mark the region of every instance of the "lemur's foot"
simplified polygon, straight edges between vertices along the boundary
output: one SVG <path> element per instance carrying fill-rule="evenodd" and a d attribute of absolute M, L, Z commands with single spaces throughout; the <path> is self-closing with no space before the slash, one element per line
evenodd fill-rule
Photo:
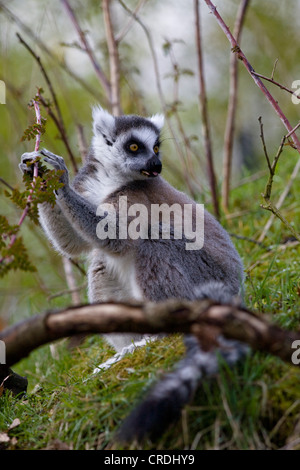
<path fill-rule="evenodd" d="M 42 156 L 40 152 L 39 151 L 35 151 L 33 152 L 29 152 L 22 154 L 21 158 L 21 162 L 19 165 L 19 167 L 22 173 L 33 174 L 33 164 L 37 157 L 41 157 Z"/>
<path fill-rule="evenodd" d="M 54 154 L 46 149 L 42 149 L 40 153 L 45 158 L 43 158 L 45 162 L 51 165 L 57 170 L 63 170 L 64 172 L 62 176 L 60 177 L 60 181 L 65 184 L 68 184 L 68 171 L 63 158 Z"/>

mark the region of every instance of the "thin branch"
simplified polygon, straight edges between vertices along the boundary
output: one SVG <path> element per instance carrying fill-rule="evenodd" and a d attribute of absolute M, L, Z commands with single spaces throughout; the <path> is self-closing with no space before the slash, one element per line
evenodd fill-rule
<path fill-rule="evenodd" d="M 268 323 L 263 315 L 256 314 L 244 308 L 231 305 L 223 305 L 215 304 L 209 300 L 191 302 L 187 301 L 171 300 L 159 303 L 117 303 L 113 302 L 72 307 L 58 312 L 48 312 L 25 320 L 0 332 L 0 340 L 5 342 L 7 363 L 5 367 L 13 365 L 39 346 L 61 338 L 78 334 L 122 332 L 133 332 L 154 334 L 162 332 L 167 333 L 182 332 L 188 334 L 193 334 L 205 341 L 208 350 L 216 346 L 214 334 L 216 338 L 221 334 L 228 338 L 233 338 L 249 344 L 254 349 L 275 355 L 292 365 L 291 358 L 293 352 L 292 343 L 299 339 L 299 332 L 289 331 Z"/>
<path fill-rule="evenodd" d="M 263 148 L 266 160 L 267 160 L 268 167 L 269 169 L 269 173 L 272 174 L 272 169 L 269 156 L 267 150 L 264 136 L 262 119 L 260 115 L 259 119 L 260 129 L 260 137 L 262 141 Z M 281 150 L 282 152 L 282 148 L 281 146 Z"/>
<path fill-rule="evenodd" d="M 232 155 L 235 126 L 235 121 L 237 101 L 238 81 L 238 61 L 236 55 L 232 54 L 230 57 L 230 74 L 229 97 L 227 118 L 226 122 L 224 140 L 223 172 L 222 195 L 222 202 L 224 210 L 228 212 L 229 204 L 230 185 L 232 162 Z M 237 14 L 233 33 L 237 43 L 240 43 L 240 39 L 243 25 L 248 5 L 249 5 L 249 0 L 243 0 L 240 4 Z"/>
<path fill-rule="evenodd" d="M 207 105 L 207 99 L 204 75 L 204 70 L 202 52 L 201 34 L 200 13 L 200 9 L 199 0 L 194 0 L 195 19 L 196 35 L 196 45 L 198 62 L 199 92 L 200 107 L 202 118 L 202 128 L 204 141 L 204 145 L 207 167 L 208 175 L 215 216 L 219 219 L 220 215 L 217 188 L 217 184 L 214 167 L 210 129 Z"/>
<path fill-rule="evenodd" d="M 272 71 L 271 78 L 273 81 L 275 72 L 277 66 L 278 60 L 278 59 L 277 57 L 274 63 L 274 64 Z"/>
<path fill-rule="evenodd" d="M 88 154 L 88 145 L 85 136 L 84 132 L 84 128 L 81 124 L 77 124 L 76 127 L 77 137 L 78 141 L 78 145 L 82 161 L 85 162 Z"/>
<path fill-rule="evenodd" d="M 118 44 L 122 41 L 131 28 L 135 20 L 134 16 L 132 16 L 128 19 L 130 20 L 124 26 L 122 30 L 116 35 L 115 39 Z M 134 15 L 137 15 L 138 13 L 142 8 L 146 2 L 148 0 L 140 0 L 135 9 L 133 12 Z"/>
<path fill-rule="evenodd" d="M 300 99 L 300 95 L 296 95 L 294 91 L 281 84 L 273 79 L 272 77 L 270 78 L 256 72 L 252 71 L 252 75 L 254 75 L 263 79 L 271 83 L 293 95 L 298 99 Z"/>
<path fill-rule="evenodd" d="M 77 173 L 78 169 L 78 167 L 76 161 L 69 143 L 68 137 L 67 137 L 64 125 L 61 125 L 61 123 L 58 119 L 56 115 L 54 113 L 50 105 L 41 94 L 40 99 L 40 100 L 42 104 L 55 124 L 60 134 L 62 140 L 64 144 L 69 155 L 72 166 L 75 173 Z"/>
<path fill-rule="evenodd" d="M 278 103 L 270 93 L 261 80 L 254 72 L 254 70 L 234 38 L 229 29 L 218 12 L 216 8 L 210 0 L 204 0 L 210 10 L 216 19 L 216 20 L 231 44 L 232 50 L 242 62 L 256 84 L 264 94 L 274 110 L 279 117 L 292 139 L 294 146 L 300 155 L 300 142 L 295 132 L 295 128 L 293 128 L 278 104 Z M 299 158 L 294 168 L 291 176 L 276 205 L 277 210 L 279 210 L 285 199 L 292 185 L 300 170 L 300 158 Z M 274 219 L 274 214 L 272 214 L 263 231 L 258 241 L 262 242 Z"/>
<path fill-rule="evenodd" d="M 263 147 L 269 170 L 269 177 L 265 189 L 264 193 L 262 195 L 264 202 L 261 207 L 272 212 L 276 217 L 280 219 L 283 223 L 297 240 L 300 241 L 300 236 L 295 230 L 291 224 L 286 220 L 279 210 L 279 208 L 274 205 L 271 200 L 271 196 L 273 181 L 276 169 L 277 164 L 284 147 L 286 139 L 286 135 L 282 139 L 280 145 L 272 163 L 272 165 L 270 161 L 267 151 L 264 137 L 262 120 L 260 116 L 259 120 L 261 133 L 260 136 L 262 141 Z"/>
<path fill-rule="evenodd" d="M 56 110 L 57 112 L 58 118 L 62 124 L 63 122 L 62 116 L 61 112 L 55 92 L 51 81 L 42 63 L 40 58 L 32 49 L 19 33 L 16 33 L 17 36 L 19 40 L 29 52 L 37 62 L 39 66 L 47 84 Z"/>
<path fill-rule="evenodd" d="M 61 2 L 65 8 L 79 36 L 85 51 L 87 54 L 92 64 L 98 78 L 103 88 L 108 99 L 110 98 L 110 84 L 100 66 L 97 61 L 93 52 L 89 44 L 85 34 L 79 25 L 78 21 L 74 12 L 70 5 L 68 0 L 61 0 Z"/>
<path fill-rule="evenodd" d="M 63 119 L 54 88 L 50 79 L 44 67 L 40 58 L 32 49 L 22 37 L 18 32 L 17 36 L 20 41 L 30 53 L 37 62 L 39 66 L 47 84 L 54 104 L 55 109 L 57 113 L 57 118 L 51 109 L 49 104 L 47 104 L 45 100 L 41 95 L 41 101 L 44 106 L 48 109 L 48 113 L 54 121 L 61 135 L 63 141 L 65 145 L 71 161 L 75 174 L 78 170 L 77 164 L 74 156 L 69 144 L 67 137 Z"/>
<path fill-rule="evenodd" d="M 210 10 L 229 41 L 232 48 L 232 52 L 236 53 L 239 60 L 240 59 L 247 70 L 252 77 L 254 81 L 263 93 L 286 128 L 290 133 L 293 129 L 287 118 L 279 106 L 277 101 L 275 99 L 270 93 L 261 80 L 254 72 L 255 72 L 253 68 L 242 51 L 229 29 L 222 18 L 219 14 L 214 4 L 209 0 L 204 0 Z M 295 146 L 300 154 L 300 142 L 296 135 L 292 133 L 292 138 Z"/>
<path fill-rule="evenodd" d="M 13 191 L 15 189 L 1 177 L 0 178 L 0 182 L 4 185 L 9 189 L 11 190 L 9 191 Z"/>
<path fill-rule="evenodd" d="M 56 298 L 67 295 L 71 295 L 75 292 L 79 292 L 82 290 L 87 288 L 87 284 L 85 283 L 81 285 L 76 287 L 73 289 L 67 289 L 57 292 L 54 294 L 50 295 L 47 297 L 47 301 L 50 301 Z M 79 304 L 78 302 L 77 305 Z M 75 303 L 74 305 L 76 305 Z"/>
<path fill-rule="evenodd" d="M 22 213 L 17 225 L 20 228 L 24 221 L 30 208 L 30 204 L 32 200 L 32 196 L 35 188 L 36 180 L 38 176 L 38 163 L 34 161 L 33 170 L 33 178 L 31 184 L 31 188 L 26 202 L 26 206 Z M 33 103 L 36 115 L 36 120 L 37 124 L 41 125 L 41 117 L 39 105 L 37 101 L 33 99 Z M 40 141 L 40 137 L 41 133 L 38 131 L 36 136 L 35 147 L 35 151 L 39 150 Z M 11 248 L 14 244 L 17 238 L 17 232 L 11 236 L 8 248 Z M 5 257 L 0 259 L 0 263 L 4 262 Z"/>
<path fill-rule="evenodd" d="M 120 102 L 120 64 L 118 50 L 118 43 L 115 38 L 113 28 L 110 7 L 110 0 L 102 0 L 102 4 L 104 19 L 106 34 L 108 48 L 110 69 L 110 97 L 111 107 L 112 113 L 116 116 L 120 116 L 122 113 Z"/>
<path fill-rule="evenodd" d="M 130 10 L 127 6 L 122 0 L 118 0 L 120 4 L 128 14 L 132 16 L 135 20 L 142 28 L 146 36 L 153 62 L 154 73 L 158 94 L 168 127 L 172 135 L 177 151 L 182 163 L 186 166 L 185 158 L 183 153 L 178 142 L 178 138 L 176 134 L 173 129 L 168 113 L 168 107 L 164 95 L 163 91 L 160 77 L 159 64 L 153 40 L 151 34 L 149 30 L 136 13 Z M 187 184 L 189 190 L 192 195 L 195 196 L 195 193 L 188 177 L 187 168 L 182 169 L 185 173 L 185 180 Z"/>
<path fill-rule="evenodd" d="M 293 131 L 291 131 L 286 135 L 286 139 L 288 139 L 300 126 L 300 122 L 291 130 Z"/>
<path fill-rule="evenodd" d="M 100 99 L 98 91 L 94 89 L 79 76 L 75 74 L 72 70 L 70 70 L 63 59 L 59 59 L 58 56 L 53 54 L 50 50 L 40 38 L 34 34 L 32 28 L 30 28 L 25 24 L 15 15 L 0 1 L 0 9 L 5 15 L 8 19 L 18 25 L 40 48 L 42 50 L 65 72 L 77 82 L 87 91 L 94 97 L 98 100 Z"/>
<path fill-rule="evenodd" d="M 70 294 L 71 292 L 72 305 L 79 305 L 81 301 L 80 297 L 74 276 L 73 270 L 72 269 L 72 265 L 69 259 L 65 257 L 63 257 L 63 264 L 65 275 L 65 276 L 69 290 Z"/>

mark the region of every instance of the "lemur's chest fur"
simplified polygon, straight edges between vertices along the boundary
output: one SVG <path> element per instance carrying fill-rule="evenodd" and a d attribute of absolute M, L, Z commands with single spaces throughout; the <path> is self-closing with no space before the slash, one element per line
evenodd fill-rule
<path fill-rule="evenodd" d="M 111 279 L 111 283 L 110 288 L 114 285 L 116 290 L 116 296 L 121 298 L 117 300 L 125 300 L 124 292 L 126 292 L 127 299 L 142 300 L 143 296 L 137 282 L 135 259 L 135 255 L 133 251 L 116 254 L 112 253 L 107 250 L 98 248 L 91 251 L 88 280 L 89 288 L 89 300 L 93 302 L 103 300 L 110 295 L 111 290 L 109 289 L 109 294 L 105 295 L 105 286 L 103 286 L 103 271 L 105 268 L 106 278 Z M 98 207 L 100 205 L 104 203 L 111 203 L 110 194 L 117 194 L 120 188 L 124 186 L 125 181 L 116 179 L 112 181 L 99 169 L 92 174 L 86 177 L 84 184 L 80 188 L 77 186 L 77 190 L 85 198 Z"/>

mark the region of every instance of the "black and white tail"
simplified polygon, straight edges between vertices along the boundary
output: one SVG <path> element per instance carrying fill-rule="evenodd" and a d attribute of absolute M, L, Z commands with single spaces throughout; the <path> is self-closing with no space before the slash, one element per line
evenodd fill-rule
<path fill-rule="evenodd" d="M 164 376 L 150 391 L 146 397 L 131 413 L 125 420 L 118 432 L 117 437 L 118 442 L 127 443 L 135 441 L 140 442 L 146 438 L 153 440 L 157 439 L 172 423 L 180 418 L 182 408 L 191 400 L 202 379 L 216 375 L 219 367 L 219 355 L 231 366 L 241 359 L 248 351 L 247 346 L 237 341 L 228 340 L 222 337 L 218 338 L 219 347 L 213 351 L 206 352 L 201 349 L 198 339 L 193 336 L 186 336 L 184 341 L 186 348 L 186 355 L 178 364 L 174 371 Z M 211 282 L 197 290 L 196 299 L 210 298 L 222 303 L 229 303 L 233 296 L 223 284 L 216 282 Z"/>

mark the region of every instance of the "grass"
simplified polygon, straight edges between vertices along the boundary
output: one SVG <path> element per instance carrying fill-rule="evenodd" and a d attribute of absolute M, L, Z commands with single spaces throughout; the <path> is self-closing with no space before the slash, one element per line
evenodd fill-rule
<path fill-rule="evenodd" d="M 140 349 L 100 374 L 92 376 L 93 368 L 113 353 L 99 336 L 89 336 L 80 348 L 70 351 L 67 340 L 40 348 L 16 365 L 15 371 L 28 377 L 29 389 L 25 398 L 19 399 L 4 393 L 0 399 L 0 431 L 8 433 L 10 441 L 2 446 L 8 449 L 36 449 L 55 448 L 63 443 L 71 449 L 97 449 L 118 448 L 114 442 L 114 433 L 137 399 L 145 394 L 146 389 L 165 371 L 171 369 L 183 352 L 181 335 L 174 335 Z M 298 369 L 271 356 L 252 352 L 243 363 L 231 369 L 222 363 L 219 378 L 202 384 L 191 403 L 183 411 L 181 420 L 173 426 L 157 442 L 131 448 L 182 449 L 278 449 L 286 447 L 299 448 L 300 404 L 300 373 Z M 248 307 L 262 312 L 282 327 L 298 329 L 300 317 L 299 244 L 285 242 L 289 235 L 279 221 L 275 221 L 263 246 L 247 240 L 233 237 L 245 266 L 245 300 Z M 265 181 L 261 179 L 253 185 L 249 184 L 236 189 L 232 193 L 233 205 L 232 212 L 244 210 L 243 215 L 224 220 L 224 224 L 230 233 L 253 239 L 257 238 L 269 216 L 267 212 L 259 208 L 261 194 Z M 296 227 L 300 226 L 300 208 L 296 203 L 300 197 L 300 187 L 295 184 L 284 208 L 285 215 Z M 285 180 L 282 176 L 275 182 L 278 195 L 284 184 Z M 293 163 L 286 159 L 287 167 L 279 169 L 289 175 Z M 20 420 L 20 425 L 8 430 L 15 417 Z M 29 309 L 34 303 L 33 299 L 28 299 Z"/>

